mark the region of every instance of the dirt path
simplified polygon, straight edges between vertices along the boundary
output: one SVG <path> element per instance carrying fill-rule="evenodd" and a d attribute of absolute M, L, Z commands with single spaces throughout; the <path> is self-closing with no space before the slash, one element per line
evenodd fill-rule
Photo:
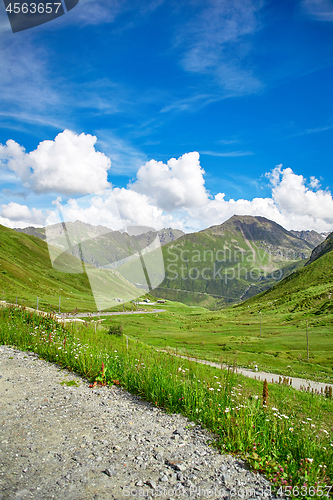
<path fill-rule="evenodd" d="M 36 354 L 0 346 L 0 499 L 5 500 L 120 500 L 127 498 L 135 500 L 154 497 L 166 500 L 187 499 L 194 500 L 241 499 L 269 500 L 273 498 L 270 489 L 270 484 L 262 475 L 252 473 L 243 461 L 235 457 L 220 454 L 217 449 L 210 446 L 213 436 L 181 415 L 167 414 L 138 397 L 128 393 L 118 386 L 89 389 L 87 381 L 76 375 L 38 358 Z"/>

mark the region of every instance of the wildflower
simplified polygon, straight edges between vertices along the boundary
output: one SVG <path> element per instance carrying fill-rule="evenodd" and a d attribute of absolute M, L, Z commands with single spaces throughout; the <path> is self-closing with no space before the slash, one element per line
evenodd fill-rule
<path fill-rule="evenodd" d="M 311 418 L 307 418 L 308 421 L 312 421 L 312 419 Z"/>
<path fill-rule="evenodd" d="M 274 407 L 272 407 L 273 412 L 274 411 L 278 411 L 278 409 Z"/>
<path fill-rule="evenodd" d="M 293 430 L 293 427 L 290 427 L 289 430 L 291 432 L 293 432 L 294 428 Z"/>
<path fill-rule="evenodd" d="M 214 391 L 214 388 L 209 388 L 210 391 Z"/>
<path fill-rule="evenodd" d="M 329 435 L 329 432 L 324 429 L 321 430 L 326 434 Z"/>
<path fill-rule="evenodd" d="M 225 408 L 225 413 L 228 413 L 230 410 L 230 408 Z"/>

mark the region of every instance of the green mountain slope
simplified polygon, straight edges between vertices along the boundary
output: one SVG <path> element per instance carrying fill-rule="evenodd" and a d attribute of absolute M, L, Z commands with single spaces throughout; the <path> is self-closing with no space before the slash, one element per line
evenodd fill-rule
<path fill-rule="evenodd" d="M 39 238 L 14 231 L 0 225 L 0 299 L 12 303 L 18 296 L 18 303 L 36 307 L 37 297 L 39 297 L 39 306 L 45 310 L 51 309 L 58 310 L 59 304 L 59 297 L 61 297 L 61 310 L 66 311 L 77 309 L 81 311 L 96 311 L 96 305 L 101 299 L 101 306 L 105 305 L 106 295 L 112 290 L 112 299 L 119 297 L 138 295 L 137 288 L 122 278 L 118 276 L 116 272 L 108 270 L 99 270 L 87 264 L 83 273 L 76 273 L 60 272 L 52 267 L 47 244 Z M 63 253 L 60 258 L 59 267 L 64 270 L 82 269 L 81 262 L 73 256 Z M 97 289 L 98 295 L 96 303 L 91 289 L 90 282 L 94 282 L 95 300 Z M 89 275 L 90 283 L 88 278 L 87 271 Z"/>
<path fill-rule="evenodd" d="M 305 260 L 309 258 L 313 245 L 289 232 L 279 225 L 263 217 L 239 216 L 233 216 L 226 222 L 197 233 L 187 234 L 162 248 L 166 271 L 166 276 L 160 287 L 156 289 L 155 294 L 169 299 L 181 301 L 188 304 L 199 304 L 209 307 L 222 306 L 246 299 L 270 287 L 278 281 L 304 265 Z"/>
<path fill-rule="evenodd" d="M 309 261 L 304 265 L 308 265 L 310 264 L 319 258 L 333 250 L 333 233 L 330 233 L 324 241 L 315 248 L 312 252 Z"/>
<path fill-rule="evenodd" d="M 250 299 L 243 304 L 235 308 L 243 311 L 249 308 L 254 309 L 258 308 L 262 311 L 275 311 L 281 313 L 298 313 L 293 317 L 304 316 L 311 316 L 316 318 L 316 324 L 327 324 L 327 321 L 333 322 L 333 249 L 319 257 L 310 264 L 287 277 L 268 290 Z"/>

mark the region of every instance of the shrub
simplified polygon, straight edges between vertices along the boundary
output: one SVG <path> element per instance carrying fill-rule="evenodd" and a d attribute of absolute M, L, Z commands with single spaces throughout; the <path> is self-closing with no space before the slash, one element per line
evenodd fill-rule
<path fill-rule="evenodd" d="M 108 331 L 106 332 L 110 335 L 114 335 L 120 337 L 123 335 L 123 328 L 121 324 L 115 324 L 117 325 L 112 325 L 110 326 Z"/>

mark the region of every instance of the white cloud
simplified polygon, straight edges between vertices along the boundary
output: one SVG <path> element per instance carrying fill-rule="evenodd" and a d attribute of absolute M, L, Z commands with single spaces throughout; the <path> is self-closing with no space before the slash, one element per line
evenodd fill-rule
<path fill-rule="evenodd" d="M 108 189 L 104 192 L 91 194 L 83 198 L 71 198 L 64 207 L 65 220 L 81 220 L 93 225 L 101 225 L 114 229 L 120 229 L 127 225 L 141 225 L 155 228 L 170 227 L 178 228 L 188 231 L 196 231 L 217 224 L 221 224 L 234 214 L 258 216 L 263 216 L 280 224 L 287 229 L 312 229 L 320 231 L 333 231 L 333 199 L 330 191 L 321 189 L 318 179 L 312 175 L 308 181 L 304 176 L 295 174 L 291 169 L 279 165 L 266 174 L 272 194 L 265 198 L 227 200 L 223 191 L 211 197 L 205 186 L 204 171 L 200 164 L 199 152 L 189 152 L 177 159 L 172 158 L 166 163 L 151 160 L 140 167 L 137 173 L 136 180 L 125 188 Z M 0 223 L 14 228 L 19 220 L 22 228 L 22 221 L 26 221 L 25 225 L 44 223 L 45 215 L 40 211 L 15 203 L 3 204 Z M 14 165 L 23 178 L 29 176 L 25 162 L 27 155 L 20 146 L 13 142 L 5 147 L 5 151 L 23 162 Z M 85 145 L 87 136 L 70 133 L 69 137 L 74 140 L 69 142 L 75 152 L 76 140 L 82 139 Z M 88 136 L 89 151 L 94 150 L 93 146 L 95 138 Z M 59 197 L 53 202 L 56 206 L 62 201 Z M 50 147 L 54 147 L 55 141 L 45 141 L 51 143 Z M 47 159 L 49 150 L 46 146 L 45 153 Z M 66 147 L 61 149 L 67 151 Z"/>
<path fill-rule="evenodd" d="M 211 0 L 205 3 L 201 13 L 193 20 L 187 23 L 178 36 L 178 40 L 186 45 L 186 49 L 182 61 L 182 65 L 186 71 L 201 73 L 208 73 L 214 75 L 217 82 L 229 95 L 241 95 L 256 92 L 262 88 L 262 84 L 252 73 L 244 63 L 250 50 L 249 36 L 255 33 L 259 27 L 257 15 L 262 5 L 262 1 L 250 0 L 235 0 L 231 2 L 227 0 Z"/>
<path fill-rule="evenodd" d="M 29 33 L 25 33 L 20 37 L 7 35 L 0 38 L 0 84 L 1 88 L 0 99 L 2 111 L 6 110 L 13 113 L 13 109 L 24 109 L 32 115 L 32 109 L 37 115 L 40 111 L 60 104 L 60 100 L 51 83 L 48 78 L 47 61 L 49 54 L 46 49 L 33 44 Z"/>
<path fill-rule="evenodd" d="M 306 187 L 306 179 L 301 175 L 296 175 L 290 167 L 283 170 L 278 166 L 273 171 L 271 175 L 272 195 L 274 202 L 283 215 L 292 215 L 296 217 L 306 216 L 311 217 L 315 220 L 322 220 L 333 225 L 333 200 L 330 191 L 325 191 L 320 189 L 312 190 L 318 186 L 319 182 L 315 177 L 311 177 L 310 183 L 310 187 Z"/>
<path fill-rule="evenodd" d="M 13 228 L 16 227 L 26 227 L 27 225 L 40 226 L 40 227 L 45 224 L 45 220 L 49 212 L 48 210 L 45 214 L 42 210 L 34 208 L 30 209 L 25 205 L 21 205 L 17 203 L 11 202 L 8 204 L 1 204 L 2 211 L 0 214 L 0 224 Z"/>
<path fill-rule="evenodd" d="M 318 231 L 333 231 L 333 199 L 330 191 L 318 189 L 320 183 L 315 177 L 311 177 L 308 187 L 305 177 L 295 174 L 290 168 L 282 169 L 282 165 L 278 165 L 270 172 L 266 174 L 270 181 L 272 192 L 271 198 L 255 198 L 251 200 L 239 199 L 225 200 L 225 193 L 219 193 L 202 208 L 188 211 L 187 225 L 192 221 L 196 221 L 196 228 L 205 227 L 216 224 L 220 224 L 235 214 L 242 215 L 263 216 L 278 223 L 289 230 L 294 229 L 298 230 L 311 229 Z"/>
<path fill-rule="evenodd" d="M 137 179 L 129 188 L 152 199 L 155 204 L 162 209 L 171 212 L 179 209 L 205 205 L 208 200 L 208 193 L 205 188 L 204 171 L 200 165 L 199 156 L 199 152 L 191 152 L 184 155 L 177 159 L 173 158 L 169 160 L 166 164 L 152 160 L 148 162 L 139 169 L 137 173 Z"/>
<path fill-rule="evenodd" d="M 66 129 L 65 131 L 57 135 L 54 141 L 47 140 L 40 143 L 35 151 L 26 153 L 24 148 L 12 140 L 7 141 L 5 146 L 0 145 L 0 161 L 18 176 L 26 187 L 37 193 L 57 192 L 71 195 L 75 193 L 84 194 L 99 191 L 108 187 L 107 172 L 111 166 L 111 161 L 106 155 L 95 150 L 96 137 L 88 134 L 83 134 L 78 135 Z"/>
<path fill-rule="evenodd" d="M 116 230 L 121 230 L 133 225 L 138 226 L 147 226 L 156 229 L 173 225 L 173 217 L 169 214 L 163 214 L 162 209 L 153 205 L 146 195 L 140 194 L 134 191 L 122 188 L 115 188 L 114 190 L 109 189 L 102 192 L 76 199 L 69 199 L 66 205 L 61 205 L 62 199 L 59 197 L 51 203 L 62 211 L 62 218 L 66 221 L 74 221 L 78 220 L 95 226 L 100 225 Z M 55 211 L 51 215 L 48 219 L 48 225 L 59 222 L 59 217 Z"/>
<path fill-rule="evenodd" d="M 252 151 L 233 151 L 222 153 L 224 152 L 206 151 L 201 151 L 201 154 L 204 155 L 219 157 L 237 157 L 250 156 L 254 154 Z"/>
<path fill-rule="evenodd" d="M 333 4 L 332 0 L 303 0 L 301 4 L 306 13 L 316 20 L 321 21 L 333 21 Z"/>

